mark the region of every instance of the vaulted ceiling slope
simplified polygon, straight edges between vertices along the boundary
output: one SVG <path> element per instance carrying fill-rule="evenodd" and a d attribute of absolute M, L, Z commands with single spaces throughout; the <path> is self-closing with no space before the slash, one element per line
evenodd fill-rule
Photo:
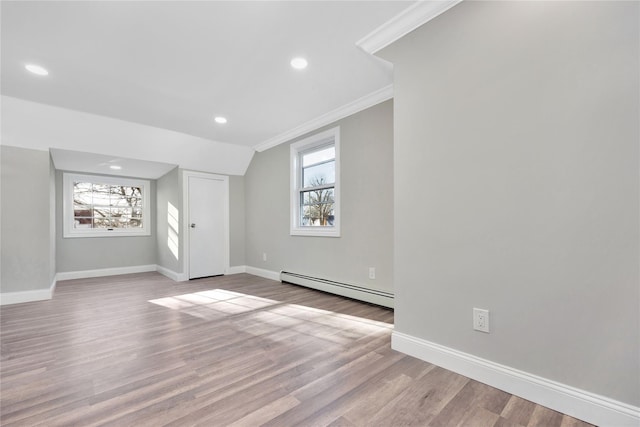
<path fill-rule="evenodd" d="M 412 5 L 412 1 L 266 1 L 67 2 L 49 1 L 37 2 L 1 1 L 2 95 L 28 101 L 174 131 L 201 139 L 253 148 L 327 113 L 388 87 L 392 82 L 392 66 L 357 47 L 356 42 Z M 50 71 L 47 77 L 34 76 L 24 69 L 26 63 L 36 63 Z M 297 55 L 309 60 L 305 70 L 294 70 L 289 63 Z M 229 120 L 224 126 L 213 122 L 217 114 Z"/>

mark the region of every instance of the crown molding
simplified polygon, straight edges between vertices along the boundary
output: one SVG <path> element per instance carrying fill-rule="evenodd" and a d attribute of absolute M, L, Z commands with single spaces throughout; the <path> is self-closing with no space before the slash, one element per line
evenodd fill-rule
<path fill-rule="evenodd" d="M 269 149 L 324 126 L 378 104 L 392 98 L 393 96 L 393 85 L 389 85 L 365 96 L 307 122 L 290 130 L 275 136 L 253 147 L 256 151 L 261 152 Z"/>
<path fill-rule="evenodd" d="M 405 35 L 438 16 L 462 1 L 463 0 L 447 0 L 425 1 L 420 0 L 358 41 L 356 45 L 368 53 L 373 54 L 404 36 Z"/>
<path fill-rule="evenodd" d="M 357 42 L 356 45 L 366 52 L 373 54 L 461 2 L 463 0 L 444 0 L 426 1 L 420 0 Z M 334 110 L 283 133 L 266 140 L 254 146 L 254 150 L 261 152 L 291 140 L 297 137 L 392 98 L 393 94 L 393 84 L 381 89 Z"/>

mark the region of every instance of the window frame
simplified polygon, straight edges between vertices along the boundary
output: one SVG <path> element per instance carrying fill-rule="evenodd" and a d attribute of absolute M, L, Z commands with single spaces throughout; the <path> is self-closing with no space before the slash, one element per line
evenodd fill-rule
<path fill-rule="evenodd" d="M 151 233 L 151 211 L 150 200 L 151 184 L 149 180 L 138 179 L 104 175 L 88 175 L 64 172 L 63 177 L 63 238 L 111 237 L 149 236 Z M 95 184 L 100 184 L 141 187 L 142 193 L 142 220 L 143 226 L 139 228 L 115 228 L 111 229 L 81 228 L 74 228 L 74 183 L 80 181 Z"/>
<path fill-rule="evenodd" d="M 340 224 L 341 224 L 340 205 L 340 126 L 313 135 L 294 143 L 290 145 L 290 235 L 295 236 L 340 237 L 341 233 Z M 313 149 L 332 145 L 335 147 L 335 182 L 333 186 L 334 192 L 334 220 L 332 226 L 304 226 L 300 225 L 301 194 L 305 191 L 302 180 L 303 171 L 301 159 L 301 155 Z"/>

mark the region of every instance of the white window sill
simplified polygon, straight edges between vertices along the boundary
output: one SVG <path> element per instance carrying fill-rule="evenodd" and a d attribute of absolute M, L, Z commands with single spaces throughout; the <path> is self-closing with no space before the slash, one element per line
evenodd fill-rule
<path fill-rule="evenodd" d="M 333 227 L 329 228 L 307 227 L 304 228 L 296 228 L 290 230 L 290 235 L 295 236 L 304 236 L 327 237 L 340 237 L 340 230 Z"/>

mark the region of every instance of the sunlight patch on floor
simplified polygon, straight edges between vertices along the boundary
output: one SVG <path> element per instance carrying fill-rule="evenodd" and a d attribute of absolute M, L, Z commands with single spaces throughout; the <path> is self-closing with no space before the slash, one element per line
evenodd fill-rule
<path fill-rule="evenodd" d="M 303 334 L 310 334 L 338 344 L 344 344 L 362 336 L 380 333 L 389 333 L 394 324 L 297 304 L 284 303 L 279 301 L 222 289 L 210 290 L 150 300 L 148 302 L 206 320 L 218 320 L 230 315 L 247 314 L 244 318 L 238 319 L 250 334 L 252 330 L 258 335 L 267 332 L 274 333 L 284 329 L 291 330 Z"/>

